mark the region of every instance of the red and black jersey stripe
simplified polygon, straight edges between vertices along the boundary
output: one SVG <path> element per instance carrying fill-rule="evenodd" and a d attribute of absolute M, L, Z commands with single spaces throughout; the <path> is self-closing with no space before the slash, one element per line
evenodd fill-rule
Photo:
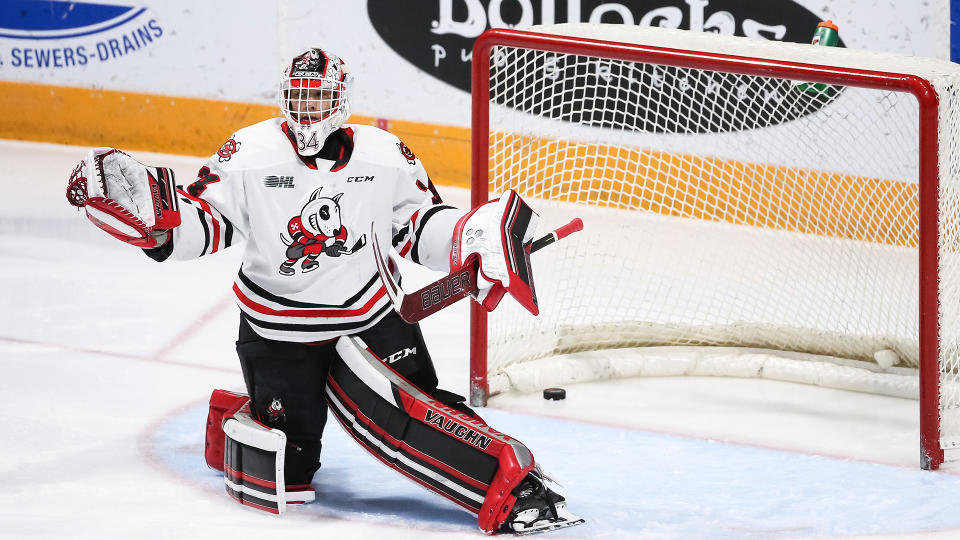
<path fill-rule="evenodd" d="M 191 195 L 185 191 L 178 190 L 182 200 L 187 206 L 195 208 L 198 219 L 204 234 L 204 244 L 200 254 L 201 256 L 214 253 L 231 246 L 233 241 L 234 227 L 230 220 L 221 214 L 201 197 Z"/>
<path fill-rule="evenodd" d="M 381 284 L 379 277 L 376 272 L 360 290 L 341 304 L 324 304 L 304 302 L 290 299 L 270 292 L 255 283 L 243 272 L 242 266 L 238 273 L 238 280 L 252 292 L 261 298 L 277 304 L 293 308 L 315 309 L 336 308 L 344 309 L 355 304 L 372 289 Z"/>
<path fill-rule="evenodd" d="M 420 263 L 419 248 L 421 234 L 426 224 L 434 215 L 443 210 L 450 209 L 455 209 L 453 206 L 442 204 L 440 205 L 432 206 L 423 213 L 416 225 L 416 230 L 412 240 L 412 248 L 410 252 L 410 257 L 412 261 L 419 264 Z"/>
<path fill-rule="evenodd" d="M 335 332 L 341 334 L 347 334 L 357 332 L 372 325 L 392 309 L 392 304 L 387 304 L 373 312 L 370 316 L 362 320 L 345 322 L 305 323 L 268 321 L 244 311 L 240 314 L 253 326 L 272 330 L 288 332 L 321 333 Z"/>
<path fill-rule="evenodd" d="M 184 203 L 181 207 L 181 219 L 191 219 L 192 212 L 187 209 L 192 207 L 196 213 L 196 218 L 203 232 L 203 246 L 199 256 L 211 254 L 232 246 L 235 228 L 232 222 L 214 209 L 202 199 L 187 195 L 183 190 L 177 190 L 181 195 L 180 200 Z M 149 257 L 161 263 L 170 257 L 174 249 L 175 236 L 171 235 L 167 243 L 158 248 L 148 249 L 143 250 Z"/>

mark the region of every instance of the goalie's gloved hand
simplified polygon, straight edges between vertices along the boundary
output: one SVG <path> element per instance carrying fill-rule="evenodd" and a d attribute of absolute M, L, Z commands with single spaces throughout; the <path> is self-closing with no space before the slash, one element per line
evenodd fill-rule
<path fill-rule="evenodd" d="M 181 223 L 175 189 L 173 170 L 166 168 L 145 166 L 123 152 L 113 148 L 95 148 L 77 165 L 70 177 L 66 194 L 69 204 L 85 209 L 87 217 L 97 226 L 116 238 L 142 248 L 156 248 L 167 242 L 170 235 L 169 231 Z"/>
<path fill-rule="evenodd" d="M 479 258 L 480 270 L 477 277 L 478 293 L 475 299 L 488 311 L 492 311 L 507 292 L 534 315 L 538 314 L 538 309 L 528 251 L 539 217 L 520 197 L 516 192 L 511 190 L 496 199 L 479 206 L 460 219 L 455 226 L 451 255 L 451 270 L 463 267 L 472 254 Z"/>

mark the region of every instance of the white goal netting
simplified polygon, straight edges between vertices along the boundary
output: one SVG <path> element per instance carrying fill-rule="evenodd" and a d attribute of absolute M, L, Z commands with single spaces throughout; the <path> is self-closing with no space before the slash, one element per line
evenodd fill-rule
<path fill-rule="evenodd" d="M 560 25 L 531 31 L 677 49 L 683 54 L 623 60 L 592 53 L 568 54 L 544 45 L 494 46 L 490 54 L 488 190 L 491 196 L 515 188 L 542 216 L 540 235 L 579 215 L 585 230 L 532 256 L 541 316 L 535 317 L 506 301 L 488 320 L 487 379 L 491 394 L 509 389 L 532 390 L 568 382 L 614 376 L 697 373 L 772 377 L 916 398 L 921 354 L 921 282 L 936 289 L 934 331 L 943 447 L 959 446 L 960 287 L 958 202 L 958 66 L 947 62 L 857 51 L 648 28 L 593 25 Z M 940 100 L 932 113 L 940 128 L 932 142 L 922 138 L 920 120 L 928 106 L 903 88 L 879 89 L 851 72 L 842 83 L 816 84 L 783 67 L 784 62 L 875 71 L 916 75 L 932 84 Z M 622 349 L 679 346 L 724 347 L 718 355 L 691 354 L 682 359 L 657 348 L 644 361 Z M 936 230 L 920 232 L 921 185 L 939 185 L 926 210 L 937 213 Z M 920 268 L 920 248 L 936 250 L 933 264 Z M 760 76 L 749 73 L 766 60 L 778 61 Z M 933 168 L 923 164 L 925 152 L 933 152 Z"/>

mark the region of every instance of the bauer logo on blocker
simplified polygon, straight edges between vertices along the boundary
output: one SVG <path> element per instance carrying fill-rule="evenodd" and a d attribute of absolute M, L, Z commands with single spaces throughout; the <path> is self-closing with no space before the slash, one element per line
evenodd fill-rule
<path fill-rule="evenodd" d="M 39 69 L 68 69 L 104 63 L 141 52 L 165 36 L 164 28 L 145 6 L 94 3 L 29 0 L 6 0 L 0 14 L 0 69 L 34 70 Z"/>

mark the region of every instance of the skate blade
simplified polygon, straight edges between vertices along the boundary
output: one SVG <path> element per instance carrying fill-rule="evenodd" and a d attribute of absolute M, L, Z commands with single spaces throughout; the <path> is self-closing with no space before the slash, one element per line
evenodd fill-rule
<path fill-rule="evenodd" d="M 582 524 L 586 521 L 581 518 L 577 518 L 576 520 L 570 521 L 547 522 L 541 525 L 535 525 L 521 531 L 515 531 L 512 533 L 516 536 L 524 536 L 538 534 Z"/>
<path fill-rule="evenodd" d="M 522 536 L 542 533 L 582 524 L 586 521 L 564 509 L 559 511 L 559 519 L 555 521 L 551 521 L 545 520 L 534 524 L 522 530 L 514 530 L 513 534 L 517 536 Z"/>

